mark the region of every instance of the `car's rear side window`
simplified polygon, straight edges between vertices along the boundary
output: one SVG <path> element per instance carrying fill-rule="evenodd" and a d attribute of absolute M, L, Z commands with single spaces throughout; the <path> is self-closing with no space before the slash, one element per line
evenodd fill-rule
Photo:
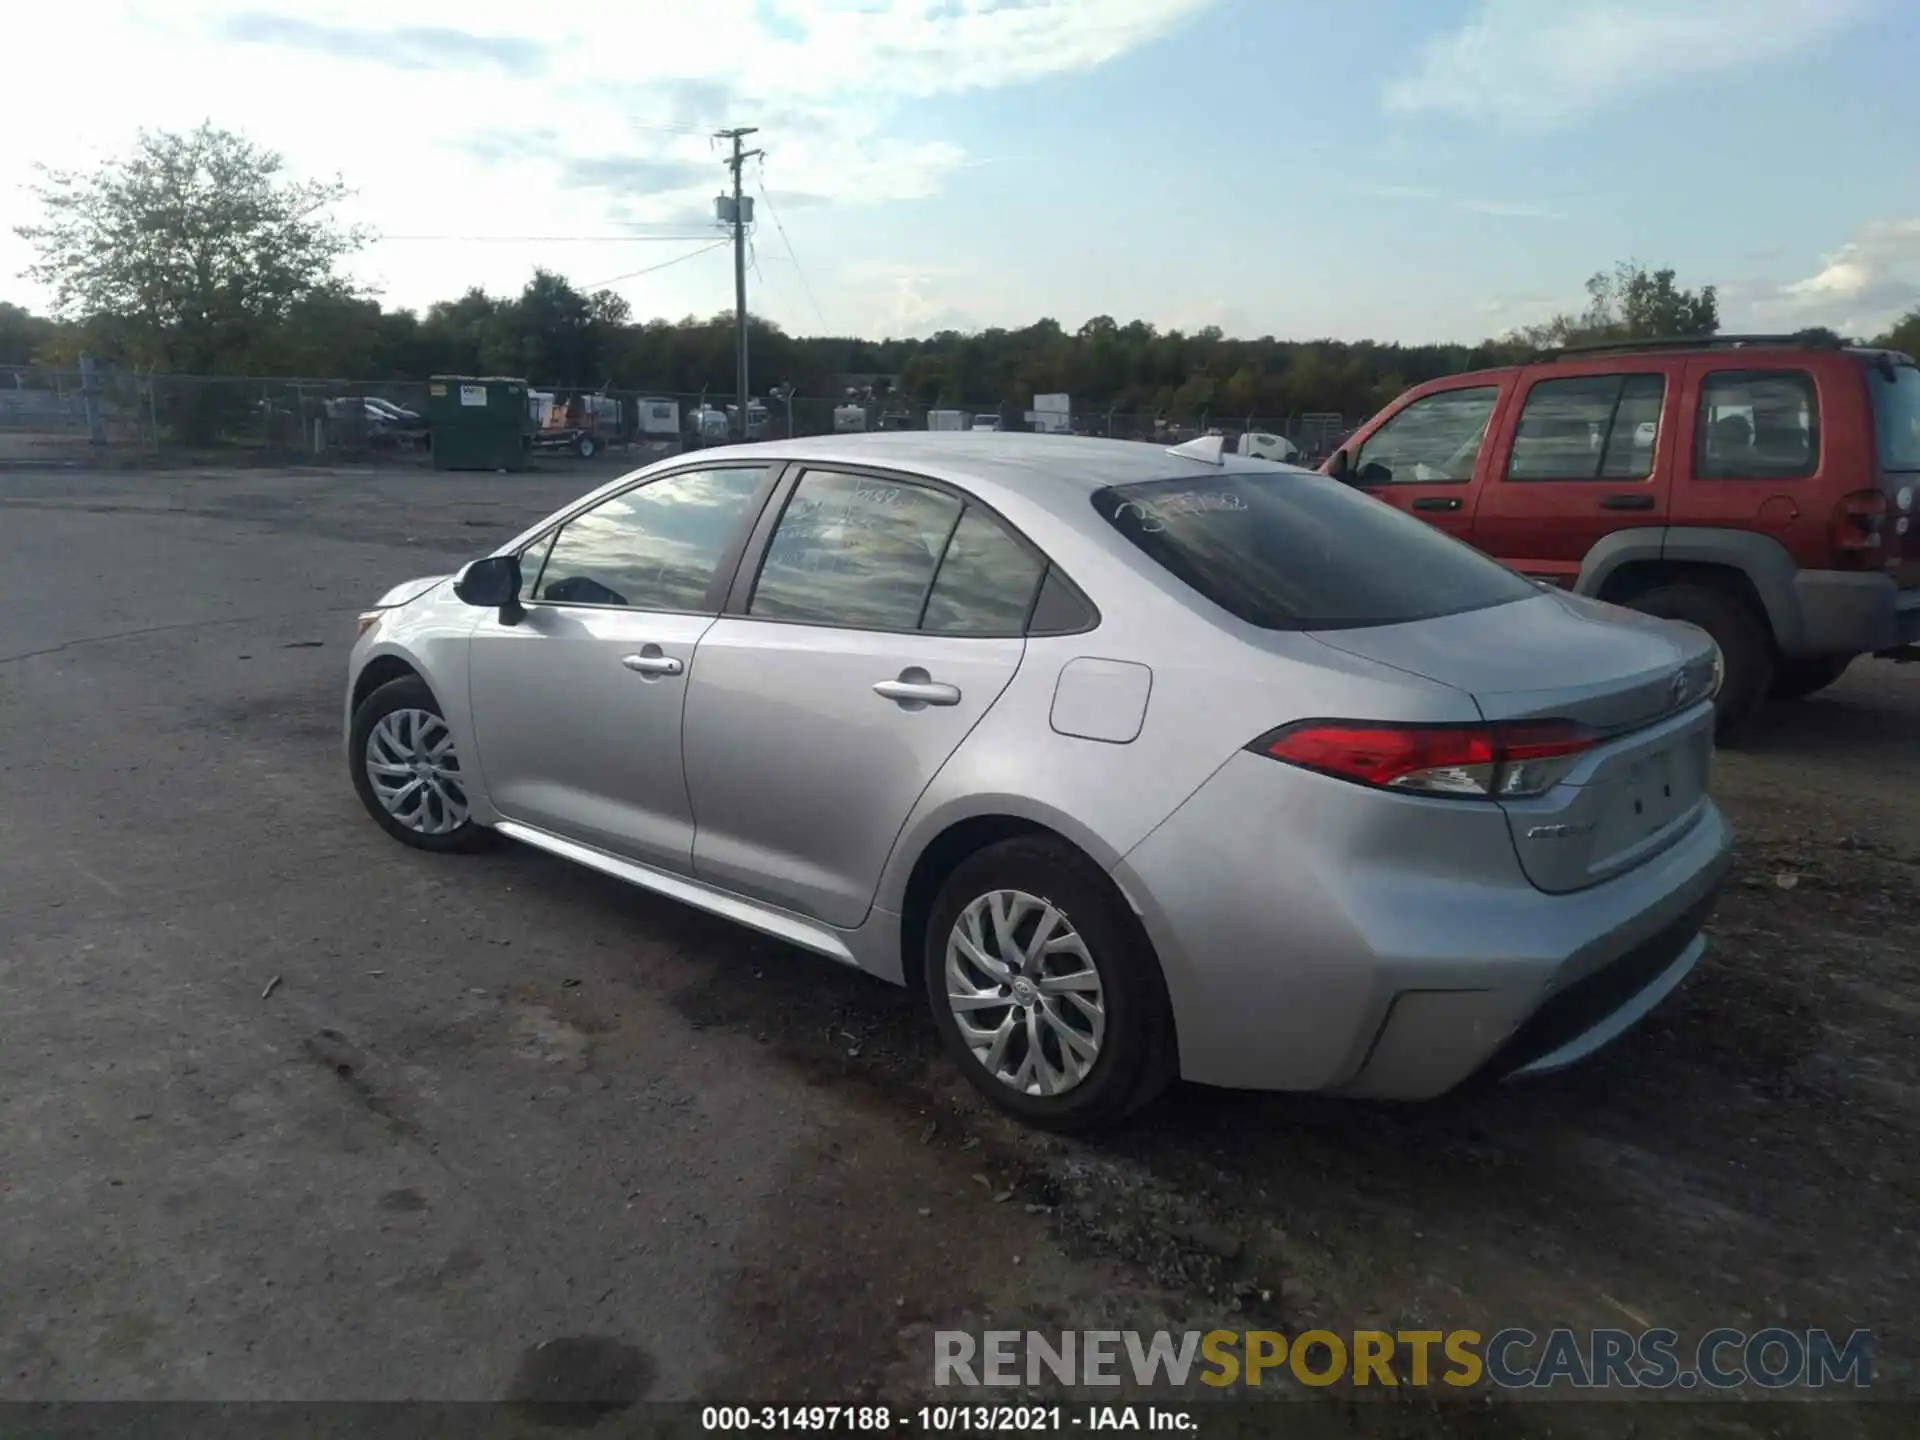
<path fill-rule="evenodd" d="M 822 470 L 805 472 L 777 524 L 747 609 L 751 616 L 830 626 L 910 632 L 917 629 L 937 565 L 964 507 L 960 500 L 944 492 L 887 479 Z"/>
<path fill-rule="evenodd" d="M 1573 377 L 1536 382 L 1527 394 L 1513 440 L 1507 474 L 1509 480 L 1554 480 L 1643 479 L 1651 475 L 1666 380 L 1659 373 Z"/>
<path fill-rule="evenodd" d="M 926 601 L 921 629 L 941 634 L 1016 635 L 1023 631 L 1047 563 L 980 507 L 969 504 L 950 536 Z"/>
<path fill-rule="evenodd" d="M 1813 376 L 1801 370 L 1756 371 L 1725 370 L 1708 373 L 1702 383 L 1696 429 L 1696 474 L 1701 478 L 1786 479 L 1813 475 L 1819 466 L 1818 406 Z"/>
<path fill-rule="evenodd" d="M 1920 369 L 1912 365 L 1895 365 L 1890 375 L 1877 365 L 1867 367 L 1876 423 L 1876 438 L 1879 463 L 1883 470 L 1908 472 L 1920 470 Z"/>
<path fill-rule="evenodd" d="M 1097 513 L 1146 554 L 1198 593 L 1245 622 L 1273 630 L 1341 629 L 1402 623 L 1480 609 L 1536 596 L 1536 587 L 1496 562 L 1406 514 L 1333 479 L 1298 471 L 1266 473 L 1228 471 L 1217 477 L 1150 482 L 1101 489 L 1092 497 Z"/>

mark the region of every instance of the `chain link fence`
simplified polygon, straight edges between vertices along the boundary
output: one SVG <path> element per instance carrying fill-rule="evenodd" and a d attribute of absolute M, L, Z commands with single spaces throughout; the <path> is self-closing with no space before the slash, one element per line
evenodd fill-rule
<path fill-rule="evenodd" d="M 425 466 L 431 454 L 426 381 L 356 381 L 303 378 L 181 376 L 99 368 L 95 373 L 32 366 L 0 368 L 0 462 L 22 463 L 154 459 L 211 463 L 376 463 Z M 1350 431 L 1350 423 L 1336 413 L 1282 416 L 1158 415 L 1099 410 L 1041 416 L 1020 406 L 931 407 L 901 398 L 770 397 L 750 405 L 745 438 L 764 439 L 884 430 L 1040 430 L 1174 445 L 1216 431 L 1235 443 L 1246 433 L 1251 451 L 1318 464 Z M 741 438 L 737 408 L 727 396 L 618 389 L 592 391 L 532 387 L 528 422 L 536 452 L 560 463 L 598 458 L 643 460 Z"/>

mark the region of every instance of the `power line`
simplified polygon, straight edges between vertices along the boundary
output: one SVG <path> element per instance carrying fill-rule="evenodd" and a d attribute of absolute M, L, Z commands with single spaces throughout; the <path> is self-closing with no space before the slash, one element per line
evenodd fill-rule
<path fill-rule="evenodd" d="M 787 252 L 809 301 L 823 330 L 830 329 L 795 252 L 790 239 L 764 186 L 764 160 L 762 160 L 756 179 L 756 186 Z"/>
<path fill-rule="evenodd" d="M 728 239 L 723 239 L 660 263 L 589 284 L 586 289 L 593 290 L 656 272 L 726 246 L 732 242 Z"/>
<path fill-rule="evenodd" d="M 638 242 L 689 242 L 709 238 L 710 232 L 683 234 L 536 235 L 420 234 L 380 235 L 373 238 L 373 243 L 404 242 L 488 243 L 615 243 Z"/>

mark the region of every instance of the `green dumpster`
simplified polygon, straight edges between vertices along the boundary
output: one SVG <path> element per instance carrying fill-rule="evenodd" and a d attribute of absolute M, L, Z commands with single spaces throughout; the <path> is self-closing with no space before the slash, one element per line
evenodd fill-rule
<path fill-rule="evenodd" d="M 525 471 L 529 466 L 531 431 L 527 385 L 523 379 L 492 377 L 432 376 L 429 383 L 426 417 L 430 432 L 432 468 L 437 471 L 478 470 Z"/>

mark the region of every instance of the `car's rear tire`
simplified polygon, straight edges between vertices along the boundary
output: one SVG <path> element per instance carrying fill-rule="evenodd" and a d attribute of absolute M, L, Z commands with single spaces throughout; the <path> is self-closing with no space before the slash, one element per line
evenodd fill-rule
<path fill-rule="evenodd" d="M 1809 697 L 1834 683 L 1848 670 L 1853 656 L 1833 656 L 1808 659 L 1783 659 L 1777 663 L 1770 696 L 1777 700 L 1791 701 Z"/>
<path fill-rule="evenodd" d="M 1061 1131 L 1086 1131 L 1116 1122 L 1157 1097 L 1174 1075 L 1176 1061 L 1171 1012 L 1157 961 L 1137 922 L 1106 876 L 1074 848 L 1055 838 L 1028 836 L 993 844 L 961 862 L 942 886 L 928 916 L 923 967 L 927 997 L 943 1041 L 970 1082 L 993 1103 L 1031 1125 Z"/>
<path fill-rule="evenodd" d="M 1738 730 L 1767 697 L 1774 681 L 1775 659 L 1768 623 L 1749 603 L 1735 595 L 1702 585 L 1679 584 L 1652 589 L 1625 601 L 1628 607 L 1646 614 L 1689 622 L 1708 632 L 1720 649 L 1725 671 L 1716 704 L 1716 731 L 1723 737 Z"/>
<path fill-rule="evenodd" d="M 443 853 L 469 850 L 488 841 L 492 832 L 473 822 L 460 759 L 442 711 L 429 686 L 417 676 L 405 675 L 383 684 L 366 697 L 354 713 L 348 742 L 353 787 L 371 816 L 394 838 L 414 848 Z"/>

